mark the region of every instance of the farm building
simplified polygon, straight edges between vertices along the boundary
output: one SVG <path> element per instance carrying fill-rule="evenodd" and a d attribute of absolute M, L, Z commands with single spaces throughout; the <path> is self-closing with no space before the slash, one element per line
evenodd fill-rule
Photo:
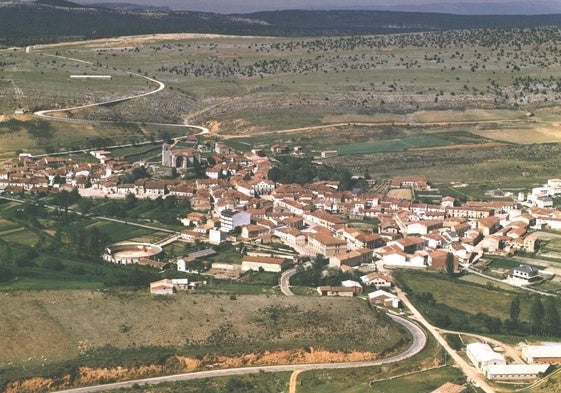
<path fill-rule="evenodd" d="M 561 343 L 546 343 L 541 345 L 524 345 L 522 348 L 522 358 L 530 364 L 561 364 Z"/>
<path fill-rule="evenodd" d="M 506 361 L 503 355 L 495 352 L 492 349 L 488 344 L 484 343 L 474 343 L 466 345 L 466 353 L 469 359 L 480 372 L 483 372 L 485 368 L 491 365 L 506 365 Z"/>
<path fill-rule="evenodd" d="M 113 76 L 109 75 L 70 75 L 70 79 L 75 80 L 111 80 Z"/>
<path fill-rule="evenodd" d="M 487 378 L 491 380 L 523 380 L 534 379 L 543 374 L 546 373 L 550 366 L 549 364 L 530 365 L 522 364 L 512 364 L 508 365 L 489 365 L 485 368 L 484 373 Z"/>

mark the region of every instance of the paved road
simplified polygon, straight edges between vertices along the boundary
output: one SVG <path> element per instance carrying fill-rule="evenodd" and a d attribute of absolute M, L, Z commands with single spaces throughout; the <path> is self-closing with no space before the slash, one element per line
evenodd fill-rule
<path fill-rule="evenodd" d="M 285 296 L 294 296 L 294 293 L 291 291 L 290 286 L 290 278 L 297 272 L 297 268 L 292 268 L 282 273 L 279 282 L 280 280 L 280 288 L 282 292 Z"/>
<path fill-rule="evenodd" d="M 456 351 L 451 348 L 447 342 L 433 325 L 431 325 L 411 303 L 405 294 L 398 287 L 397 289 L 399 299 L 409 308 L 415 319 L 425 327 L 434 337 L 461 369 L 464 374 L 480 388 L 486 393 L 496 393 L 496 390 L 489 386 L 484 376 L 478 372 L 461 357 Z"/>
<path fill-rule="evenodd" d="M 423 330 L 413 323 L 399 316 L 388 314 L 394 321 L 402 325 L 411 332 L 413 339 L 411 346 L 403 353 L 387 358 L 370 361 L 335 363 L 324 363 L 308 364 L 246 367 L 197 372 L 128 381 L 59 391 L 53 393 L 88 393 L 99 392 L 124 388 L 129 388 L 135 385 L 152 385 L 180 381 L 185 381 L 206 378 L 240 375 L 254 374 L 262 372 L 287 372 L 330 369 L 344 369 L 360 367 L 368 367 L 397 362 L 408 358 L 418 353 L 425 347 L 427 338 Z"/>

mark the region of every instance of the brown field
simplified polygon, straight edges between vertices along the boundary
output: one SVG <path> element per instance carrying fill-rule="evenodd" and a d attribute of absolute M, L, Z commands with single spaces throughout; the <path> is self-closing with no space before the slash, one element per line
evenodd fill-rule
<path fill-rule="evenodd" d="M 494 147 L 504 146 L 506 143 L 494 142 L 489 143 L 471 144 L 459 144 L 443 146 L 428 147 L 420 148 L 415 148 L 407 149 L 410 151 L 416 151 L 439 150 L 444 150 L 467 149 L 484 149 Z"/>
<path fill-rule="evenodd" d="M 441 110 L 443 111 L 430 110 L 414 112 L 407 116 L 409 120 L 424 123 L 441 122 L 481 121 L 479 122 L 524 119 L 525 117 L 523 113 L 519 111 L 507 110 L 469 109 L 464 111 L 454 110 Z"/>
<path fill-rule="evenodd" d="M 412 194 L 411 189 L 391 189 L 387 194 L 388 197 L 407 200 L 411 200 L 413 199 L 413 195 Z"/>
<path fill-rule="evenodd" d="M 486 138 L 513 143 L 520 144 L 543 143 L 561 143 L 561 126 L 552 124 L 549 128 L 544 126 L 532 128 L 531 130 L 525 129 L 505 129 L 483 130 L 474 130 L 473 133 Z"/>

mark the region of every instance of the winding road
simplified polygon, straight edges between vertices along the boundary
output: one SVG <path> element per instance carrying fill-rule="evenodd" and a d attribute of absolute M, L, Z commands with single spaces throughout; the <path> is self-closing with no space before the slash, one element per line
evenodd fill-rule
<path fill-rule="evenodd" d="M 52 116 L 56 113 L 61 113 L 84 109 L 99 106 L 114 104 L 141 98 L 155 94 L 165 89 L 165 83 L 138 73 L 122 70 L 120 71 L 132 76 L 139 77 L 157 85 L 157 88 L 144 93 L 118 98 L 101 102 L 81 105 L 67 108 L 42 110 L 34 112 L 34 115 L 45 120 L 74 123 L 83 124 L 105 124 L 117 123 L 113 121 L 89 120 Z M 153 123 L 129 122 L 132 124 L 145 124 L 159 126 L 168 126 L 175 127 L 194 128 L 200 131 L 198 135 L 209 134 L 209 129 L 202 126 L 187 124 L 161 123 Z M 41 53 L 44 56 L 48 56 L 86 64 L 93 64 L 92 62 L 71 57 Z M 25 52 L 29 54 L 35 49 L 40 48 L 40 46 L 29 46 L 25 48 Z M 133 145 L 148 144 L 153 142 L 141 142 Z M 112 146 L 107 148 L 113 148 L 122 146 Z M 74 152 L 63 152 L 65 153 L 75 153 Z M 81 150 L 75 152 L 83 152 Z M 175 138 L 176 140 L 181 138 Z"/>
<path fill-rule="evenodd" d="M 377 360 L 356 362 L 326 363 L 287 365 L 263 366 L 245 367 L 177 374 L 168 376 L 140 379 L 122 382 L 71 389 L 58 391 L 53 393 L 89 393 L 106 391 L 132 387 L 136 385 L 152 385 L 180 381 L 184 381 L 207 378 L 240 375 L 255 374 L 263 372 L 288 372 L 331 369 L 343 369 L 361 367 L 368 367 L 397 362 L 413 356 L 418 353 L 425 347 L 427 338 L 424 332 L 420 327 L 404 318 L 389 313 L 388 316 L 411 332 L 413 339 L 411 346 L 405 351 L 397 355 L 387 358 Z"/>
<path fill-rule="evenodd" d="M 59 391 L 59 393 L 76 393 L 97 392 L 132 387 L 136 385 L 151 385 L 170 382 L 225 376 L 252 374 L 263 372 L 300 372 L 309 370 L 328 369 L 341 369 L 361 367 L 368 367 L 398 362 L 413 356 L 421 351 L 426 346 L 427 338 L 423 330 L 414 323 L 400 316 L 388 314 L 390 318 L 408 330 L 412 336 L 412 343 L 406 351 L 391 357 L 372 361 L 331 363 L 302 364 L 292 365 L 259 366 L 195 372 L 151 378 L 140 379 L 128 381 Z M 145 93 L 114 99 L 102 102 L 59 109 L 42 110 L 33 113 L 38 117 L 48 120 L 81 123 L 102 123 L 100 122 L 80 119 L 64 118 L 53 116 L 53 114 L 118 103 L 140 98 L 155 94 L 165 89 L 165 84 L 155 79 L 135 73 L 123 71 L 131 75 L 143 78 L 153 83 L 157 84 L 157 88 Z M 295 268 L 283 273 L 280 280 L 280 286 L 283 293 L 287 296 L 294 296 L 290 288 L 290 279 L 296 272 Z M 90 62 L 78 59 L 48 54 L 43 55 L 63 58 L 67 60 L 91 64 Z M 172 126 L 194 127 L 200 129 L 203 135 L 210 131 L 204 127 L 183 124 Z M 26 47 L 26 53 L 31 53 L 34 47 Z M 294 376 L 294 385 L 297 380 Z"/>

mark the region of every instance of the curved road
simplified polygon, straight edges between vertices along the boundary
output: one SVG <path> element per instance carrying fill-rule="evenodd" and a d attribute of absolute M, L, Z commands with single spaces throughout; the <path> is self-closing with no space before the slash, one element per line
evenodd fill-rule
<path fill-rule="evenodd" d="M 142 78 L 158 85 L 158 87 L 154 90 L 139 94 L 110 100 L 102 102 L 82 105 L 68 108 L 44 110 L 34 112 L 34 115 L 40 118 L 56 121 L 86 124 L 109 123 L 116 123 L 112 121 L 102 121 L 79 119 L 55 117 L 51 115 L 55 113 L 61 113 L 93 107 L 106 105 L 123 102 L 148 96 L 159 92 L 165 89 L 165 84 L 153 78 L 140 74 L 128 71 L 120 70 L 130 75 Z M 145 124 L 165 126 L 183 127 L 190 128 L 195 128 L 200 130 L 199 135 L 208 134 L 209 132 L 208 128 L 196 125 L 163 123 L 145 123 Z M 93 64 L 92 62 L 75 58 L 68 57 L 43 53 L 43 55 L 88 64 Z M 32 49 L 38 48 L 38 46 L 28 46 L 25 50 L 26 53 L 31 53 Z M 140 124 L 143 122 L 131 122 L 134 124 Z"/>
<path fill-rule="evenodd" d="M 297 268 L 293 268 L 283 272 L 280 278 L 280 288 L 282 292 L 285 296 L 294 296 L 294 294 L 291 290 L 290 287 L 290 283 L 289 281 L 292 276 L 296 274 L 297 270 Z"/>
<path fill-rule="evenodd" d="M 237 375 L 255 374 L 262 372 L 287 372 L 328 369 L 343 369 L 361 367 L 368 367 L 397 362 L 413 356 L 418 353 L 425 347 L 427 338 L 423 330 L 415 324 L 399 316 L 388 314 L 388 316 L 411 332 L 413 339 L 412 345 L 407 350 L 400 354 L 388 358 L 370 361 L 333 363 L 322 363 L 290 365 L 262 366 L 246 367 L 196 372 L 133 380 L 129 381 L 71 389 L 54 392 L 55 393 L 88 393 L 99 392 L 124 388 L 129 388 L 135 385 L 152 385 L 180 381 L 184 381 L 207 378 Z"/>

